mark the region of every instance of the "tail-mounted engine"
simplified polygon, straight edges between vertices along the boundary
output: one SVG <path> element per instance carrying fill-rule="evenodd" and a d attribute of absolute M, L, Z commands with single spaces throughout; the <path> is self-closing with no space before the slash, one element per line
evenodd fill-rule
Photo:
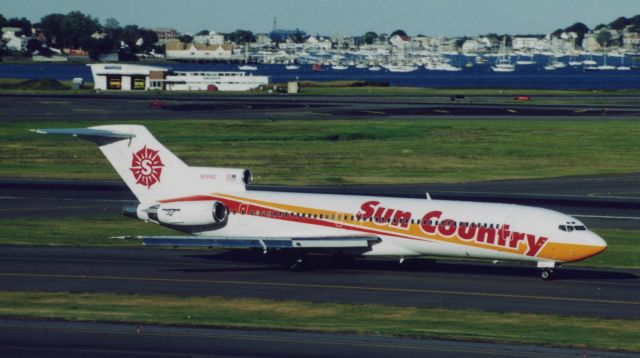
<path fill-rule="evenodd" d="M 155 205 L 145 208 L 140 205 L 135 208 L 131 207 L 127 207 L 123 208 L 124 215 L 145 220 L 156 222 L 164 226 L 187 232 L 194 232 L 206 230 L 213 230 L 221 228 L 225 226 L 228 220 L 228 209 L 224 203 L 216 201 L 199 201 L 195 202 L 184 202 L 166 203 Z"/>

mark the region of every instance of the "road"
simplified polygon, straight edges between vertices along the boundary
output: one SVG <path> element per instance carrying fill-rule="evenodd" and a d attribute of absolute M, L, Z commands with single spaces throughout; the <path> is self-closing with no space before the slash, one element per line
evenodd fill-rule
<path fill-rule="evenodd" d="M 0 355 L 4 357 L 115 357 L 229 357 L 233 356 L 252 357 L 441 357 L 465 358 L 470 357 L 528 357 L 547 358 L 570 357 L 615 358 L 629 357 L 628 354 L 588 350 L 485 343 L 371 336 L 328 334 L 277 331 L 145 326 L 130 324 L 0 320 Z"/>
<path fill-rule="evenodd" d="M 563 105 L 538 106 L 513 102 L 509 105 L 473 103 L 474 99 L 470 97 L 463 102 L 451 102 L 448 97 L 417 96 L 379 97 L 337 96 L 258 96 L 236 95 L 213 96 L 183 95 L 161 95 L 157 97 L 161 102 L 161 108 L 151 108 L 150 103 L 156 97 L 143 95 L 14 95 L 0 94 L 0 122 L 8 122 L 30 120 L 99 120 L 108 122 L 153 119 L 263 119 L 267 120 L 302 119 L 422 118 L 445 117 L 449 119 L 465 118 L 526 118 L 530 120 L 556 118 L 590 120 L 624 119 L 635 120 L 640 114 L 640 106 L 624 105 Z"/>
<path fill-rule="evenodd" d="M 0 287 L 6 290 L 26 290 L 84 292 L 114 292 L 128 294 L 159 294 L 183 296 L 213 295 L 232 298 L 251 297 L 280 300 L 285 299 L 316 302 L 367 303 L 399 306 L 483 310 L 497 312 L 518 312 L 599 317 L 640 319 L 640 279 L 637 271 L 565 267 L 559 274 L 558 279 L 551 282 L 540 280 L 534 267 L 527 265 L 477 262 L 413 260 L 401 266 L 395 260 L 359 259 L 345 268 L 331 265 L 329 257 L 311 256 L 310 271 L 292 272 L 285 269 L 283 258 L 276 253 L 265 255 L 260 252 L 230 252 L 226 251 L 94 248 L 3 246 L 0 252 Z"/>

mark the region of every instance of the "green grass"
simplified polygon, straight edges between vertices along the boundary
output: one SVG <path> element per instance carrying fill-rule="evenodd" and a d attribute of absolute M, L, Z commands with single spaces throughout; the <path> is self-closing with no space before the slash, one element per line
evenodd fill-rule
<path fill-rule="evenodd" d="M 144 124 L 169 148 L 191 165 L 240 167 L 249 168 L 254 172 L 255 183 L 299 185 L 306 184 L 341 184 L 458 182 L 488 180 L 635 173 L 640 167 L 639 125 L 632 121 L 545 120 L 541 121 L 515 120 L 364 120 L 342 121 L 326 120 L 278 120 L 274 121 L 242 120 L 226 120 L 207 121 L 189 120 L 145 121 L 133 120 L 124 122 Z M 101 179 L 118 179 L 114 171 L 93 144 L 68 137 L 38 135 L 28 132 L 28 128 L 49 127 L 81 127 L 98 124 L 94 122 L 7 122 L 0 124 L 0 176 L 10 177 Z"/>
<path fill-rule="evenodd" d="M 636 231 L 613 229 L 596 229 L 595 232 L 606 240 L 609 246 L 605 252 L 589 259 L 577 264 L 583 266 L 596 266 L 622 268 L 640 269 L 640 231 Z"/>
<path fill-rule="evenodd" d="M 122 240 L 113 240 L 109 238 L 116 236 L 155 235 L 180 235 L 177 232 L 160 226 L 133 219 L 127 218 L 121 215 L 112 214 L 103 216 L 96 215 L 84 217 L 64 218 L 40 218 L 36 220 L 24 218 L 0 219 L 0 243 L 5 244 L 32 245 L 58 245 L 81 246 L 141 246 L 140 241 Z M 59 210 L 64 210 L 67 206 L 71 207 L 76 205 L 61 203 Z M 0 215 L 3 211 L 12 209 L 0 209 Z"/>
<path fill-rule="evenodd" d="M 131 235 L 182 235 L 177 232 L 157 225 L 128 218 L 119 215 L 111 214 L 102 216 L 96 215 L 83 217 L 63 218 L 41 218 L 34 220 L 30 218 L 0 219 L 0 244 L 96 246 L 141 246 L 140 242 L 127 240 L 111 240 L 109 237 Z M 595 231 L 607 241 L 609 246 L 606 252 L 580 263 L 583 266 L 592 266 L 640 269 L 640 231 L 602 229 Z M 60 210 L 64 210 L 66 206 L 71 206 L 75 204 L 61 204 Z M 0 209 L 0 215 L 5 211 L 14 209 Z"/>
<path fill-rule="evenodd" d="M 264 300 L 260 299 L 229 299 L 217 297 L 185 297 L 74 293 L 13 292 L 0 291 L 0 316 L 12 318 L 28 318 L 82 321 L 130 322 L 136 324 L 149 324 L 274 329 L 416 337 L 533 344 L 598 349 L 640 351 L 639 320 L 607 319 L 584 317 L 570 317 L 545 314 L 493 313 L 474 310 L 461 310 L 391 307 L 387 306 Z"/>

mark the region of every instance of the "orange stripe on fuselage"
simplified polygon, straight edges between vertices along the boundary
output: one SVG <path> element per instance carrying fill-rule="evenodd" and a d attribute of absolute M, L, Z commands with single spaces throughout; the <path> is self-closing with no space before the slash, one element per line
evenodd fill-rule
<path fill-rule="evenodd" d="M 438 233 L 432 234 L 425 233 L 418 224 L 411 224 L 406 228 L 392 227 L 389 222 L 379 223 L 372 221 L 365 221 L 349 220 L 354 214 L 265 201 L 226 194 L 215 193 L 211 195 L 201 195 L 171 199 L 159 201 L 163 203 L 190 201 L 217 200 L 225 203 L 232 211 L 240 212 L 240 205 L 248 205 L 245 209 L 247 213 L 251 211 L 270 211 L 270 216 L 260 216 L 265 218 L 356 231 L 371 234 L 389 236 L 407 239 L 425 241 L 435 241 L 492 250 L 499 252 L 517 254 L 525 256 L 528 246 L 521 240 L 516 248 L 506 247 L 488 243 L 481 243 L 469 240 L 463 240 L 457 235 L 446 237 Z M 602 247 L 564 243 L 556 243 L 547 241 L 535 257 L 557 261 L 568 262 L 581 260 L 592 256 L 602 251 Z M 283 213 L 303 213 L 317 217 L 304 217 L 279 215 Z M 347 221 L 339 219 L 347 216 Z M 318 219 L 321 214 L 324 219 Z"/>

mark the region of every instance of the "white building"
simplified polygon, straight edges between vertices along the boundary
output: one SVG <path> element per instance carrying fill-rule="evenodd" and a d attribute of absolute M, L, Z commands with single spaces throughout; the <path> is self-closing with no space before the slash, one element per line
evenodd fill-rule
<path fill-rule="evenodd" d="M 512 39 L 512 48 L 515 50 L 536 50 L 541 51 L 548 48 L 550 44 L 548 40 L 543 37 L 539 36 L 514 36 Z"/>
<path fill-rule="evenodd" d="M 185 91 L 247 91 L 269 83 L 269 77 L 248 75 L 243 72 L 172 71 L 162 67 L 125 64 L 107 64 L 100 63 L 86 65 L 91 68 L 95 89 L 103 91 L 129 91 L 162 90 Z"/>
<path fill-rule="evenodd" d="M 389 39 L 389 41 L 394 47 L 402 49 L 409 49 L 411 46 L 411 38 L 407 36 L 395 35 Z"/>
<path fill-rule="evenodd" d="M 20 33 L 22 32 L 22 28 L 12 27 L 3 27 L 0 29 L 2 33 L 2 39 L 8 40 L 12 38 L 20 37 Z"/>
<path fill-rule="evenodd" d="M 304 42 L 303 47 L 306 50 L 329 50 L 332 48 L 332 44 L 330 40 L 321 38 L 317 38 L 313 36 L 311 36 Z"/>
<path fill-rule="evenodd" d="M 245 57 L 240 54 L 234 54 L 234 45 L 230 44 L 216 45 L 206 45 L 191 43 L 183 43 L 177 40 L 173 40 L 166 43 L 165 48 L 165 56 L 167 59 L 190 60 L 209 60 L 214 61 L 236 60 L 241 60 Z"/>
<path fill-rule="evenodd" d="M 224 43 L 224 35 L 211 31 L 213 32 L 209 32 L 209 34 L 205 35 L 200 35 L 194 36 L 193 41 L 193 43 L 201 45 L 223 45 Z"/>
<path fill-rule="evenodd" d="M 264 33 L 259 33 L 261 34 L 257 34 L 256 39 L 256 45 L 263 46 L 270 46 L 274 43 L 273 42 L 269 35 Z"/>

